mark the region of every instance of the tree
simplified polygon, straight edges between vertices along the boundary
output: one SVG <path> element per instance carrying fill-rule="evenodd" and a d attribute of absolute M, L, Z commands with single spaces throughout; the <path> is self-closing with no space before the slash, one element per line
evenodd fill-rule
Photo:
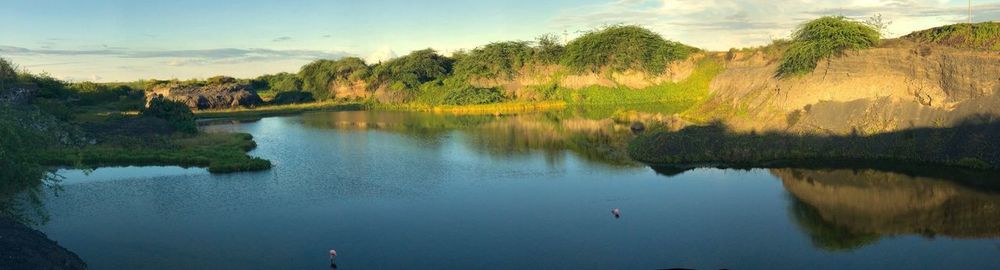
<path fill-rule="evenodd" d="M 6 88 L 4 87 L 15 82 L 17 78 L 16 68 L 9 62 L 6 59 L 0 58 L 0 89 Z"/>
<path fill-rule="evenodd" d="M 887 19 L 880 13 L 877 13 L 872 16 L 865 19 L 865 23 L 874 28 L 879 32 L 880 36 L 884 38 L 893 35 L 888 29 L 893 22 Z"/>
<path fill-rule="evenodd" d="M 292 91 L 299 91 L 303 89 L 303 81 L 299 78 L 297 74 L 293 74 L 285 72 L 282 73 L 263 75 L 253 80 L 252 84 L 256 90 L 261 91 L 287 92 Z"/>
<path fill-rule="evenodd" d="M 400 88 L 409 90 L 416 89 L 423 83 L 450 75 L 452 71 L 454 60 L 450 58 L 442 56 L 432 49 L 426 49 L 412 52 L 408 55 L 385 62 L 375 66 L 372 71 L 372 78 L 378 83 L 390 86 L 390 88 Z"/>
<path fill-rule="evenodd" d="M 317 60 L 302 67 L 297 75 L 302 81 L 302 90 L 312 92 L 316 99 L 321 100 L 331 98 L 329 87 L 330 83 L 336 81 L 349 81 L 362 80 L 366 78 L 370 72 L 370 67 L 365 64 L 364 60 L 356 57 L 348 57 L 338 60 Z"/>

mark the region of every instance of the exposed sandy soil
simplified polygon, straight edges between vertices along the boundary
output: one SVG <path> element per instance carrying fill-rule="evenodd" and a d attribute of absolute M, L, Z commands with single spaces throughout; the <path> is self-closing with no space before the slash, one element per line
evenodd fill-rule
<path fill-rule="evenodd" d="M 799 77 L 781 79 L 773 76 L 779 62 L 759 54 L 739 55 L 727 63 L 727 69 L 714 80 L 710 90 L 715 97 L 699 109 L 700 113 L 715 113 L 736 128 L 746 130 L 773 130 L 845 134 L 850 133 L 873 134 L 915 127 L 934 127 L 953 126 L 971 118 L 979 118 L 1000 115 L 1000 53 L 956 49 L 944 47 L 923 45 L 901 40 L 890 40 L 881 47 L 853 52 L 821 62 L 813 73 Z"/>

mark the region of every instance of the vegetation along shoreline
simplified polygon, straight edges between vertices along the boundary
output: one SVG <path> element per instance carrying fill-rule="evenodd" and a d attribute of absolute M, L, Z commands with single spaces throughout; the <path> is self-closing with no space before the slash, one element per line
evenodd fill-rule
<path fill-rule="evenodd" d="M 553 36 L 543 36 L 534 41 L 497 42 L 446 56 L 429 49 L 371 65 L 355 57 L 310 62 L 297 73 L 278 73 L 245 80 L 221 76 L 202 80 L 149 80 L 120 83 L 64 82 L 45 75 L 29 74 L 4 60 L 0 68 L 3 117 L 0 122 L 4 135 L 3 159 L 18 161 L 4 166 L 48 166 L 171 165 L 205 167 L 212 173 L 268 170 L 271 162 L 246 154 L 257 146 L 249 134 L 210 134 L 198 131 L 195 119 L 264 117 L 314 111 L 387 110 L 496 115 L 607 106 L 618 113 L 634 116 L 622 121 L 643 123 L 642 133 L 629 144 L 629 154 L 636 160 L 653 164 L 766 164 L 783 160 L 880 160 L 915 161 L 988 170 L 1000 169 L 995 120 L 1000 101 L 996 74 L 1000 74 L 1000 30 L 998 23 L 958 24 L 913 33 L 897 39 L 883 40 L 879 26 L 837 17 L 824 17 L 802 24 L 789 40 L 777 40 L 766 46 L 714 53 L 671 41 L 641 26 L 616 25 L 594 30 L 564 44 Z M 929 85 L 883 86 L 883 93 L 865 85 L 877 82 L 873 77 L 895 76 Z M 859 57 L 874 59 L 873 64 L 859 65 L 850 61 Z M 956 67 L 952 70 L 932 70 L 934 65 Z M 893 68 L 905 65 L 923 67 L 929 70 Z M 938 76 L 933 73 L 956 73 L 952 76 Z"/>

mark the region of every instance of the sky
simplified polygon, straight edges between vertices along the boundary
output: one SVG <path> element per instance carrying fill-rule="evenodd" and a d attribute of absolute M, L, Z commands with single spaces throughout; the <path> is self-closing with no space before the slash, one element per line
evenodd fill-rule
<path fill-rule="evenodd" d="M 61 79 L 73 81 L 129 81 L 139 79 L 188 79 L 225 75 L 244 78 L 279 72 L 295 72 L 303 65 L 313 60 L 357 56 L 373 63 L 421 49 L 432 48 L 446 55 L 461 49 L 471 49 L 491 42 L 513 40 L 531 40 L 540 35 L 553 33 L 567 41 L 587 31 L 614 24 L 636 24 L 652 29 L 668 39 L 711 50 L 764 45 L 775 39 L 788 37 L 798 24 L 825 15 L 841 15 L 861 20 L 878 13 L 891 22 L 888 34 L 898 36 L 917 30 L 968 20 L 968 0 L 554 0 L 511 0 L 495 1 L 446 0 L 430 1 L 396 0 L 368 0 L 362 1 L 328 0 L 269 1 L 259 0 L 177 0 L 163 1 L 141 0 L 0 0 L 0 56 L 33 73 L 46 73 Z M 1000 20 L 1000 0 L 974 0 L 973 17 L 976 22 Z"/>

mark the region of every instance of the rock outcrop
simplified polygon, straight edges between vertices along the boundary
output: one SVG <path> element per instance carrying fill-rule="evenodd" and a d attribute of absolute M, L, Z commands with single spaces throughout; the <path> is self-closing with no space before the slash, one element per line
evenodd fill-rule
<path fill-rule="evenodd" d="M 20 105 L 29 103 L 37 94 L 37 89 L 32 87 L 17 86 L 13 86 L 5 89 L 0 87 L 0 105 Z"/>
<path fill-rule="evenodd" d="M 0 269 L 87 269 L 86 263 L 74 253 L 60 246 L 55 242 L 49 239 L 45 234 L 6 218 L 0 217 Z"/>
<path fill-rule="evenodd" d="M 776 130 L 800 133 L 857 134 L 874 134 L 918 127 L 944 127 L 953 126 L 973 118 L 989 118 L 1000 115 L 1000 53 L 957 49 L 938 46 L 923 45 L 903 40 L 892 40 L 877 48 L 848 53 L 844 56 L 821 61 L 815 71 L 805 76 L 790 78 L 776 78 L 775 73 L 779 60 L 761 53 L 737 55 L 727 63 L 727 70 L 714 79 L 710 90 L 714 98 L 698 109 L 697 113 L 708 114 L 728 112 L 718 116 L 737 129 L 765 131 Z"/>
<path fill-rule="evenodd" d="M 249 84 L 245 84 L 233 82 L 227 82 L 223 83 L 215 83 L 204 85 L 187 85 L 176 83 L 172 83 L 154 87 L 146 93 L 147 101 L 157 96 L 162 96 L 167 99 L 184 103 L 190 108 L 202 110 L 207 109 L 222 109 L 240 107 L 253 107 L 263 103 L 263 101 Z"/>

